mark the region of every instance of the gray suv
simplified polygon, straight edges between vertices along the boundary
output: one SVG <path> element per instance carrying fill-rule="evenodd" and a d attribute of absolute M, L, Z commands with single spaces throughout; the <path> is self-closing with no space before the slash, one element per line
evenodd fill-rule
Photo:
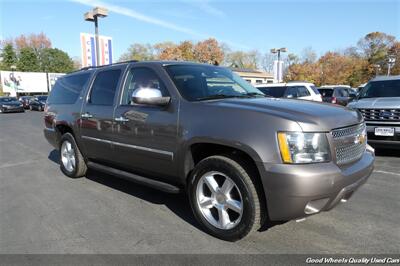
<path fill-rule="evenodd" d="M 349 103 L 348 107 L 360 111 L 364 117 L 367 126 L 368 142 L 377 147 L 381 147 L 400 148 L 400 76 L 391 76 L 387 77 L 378 77 L 372 80 L 360 91 L 359 95 L 355 101 Z"/>
<path fill-rule="evenodd" d="M 197 220 L 209 234 L 225 240 L 235 241 L 258 229 L 267 221 L 279 221 L 301 218 L 331 209 L 340 202 L 347 201 L 354 191 L 365 182 L 373 170 L 374 152 L 366 143 L 365 123 L 360 113 L 346 108 L 307 101 L 269 98 L 228 69 L 209 65 L 184 62 L 149 61 L 145 62 L 128 62 L 95 68 L 89 68 L 66 75 L 58 79 L 48 99 L 44 117 L 45 123 L 44 133 L 47 140 L 59 150 L 61 171 L 66 175 L 73 178 L 84 176 L 89 168 L 107 172 L 170 193 L 185 192 Z"/>

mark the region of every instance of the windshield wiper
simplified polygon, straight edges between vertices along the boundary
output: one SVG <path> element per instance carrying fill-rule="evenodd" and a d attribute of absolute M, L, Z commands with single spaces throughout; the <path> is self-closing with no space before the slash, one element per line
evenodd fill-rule
<path fill-rule="evenodd" d="M 221 99 L 227 98 L 231 98 L 242 97 L 242 95 L 233 95 L 218 94 L 214 94 L 214 95 L 205 96 L 205 97 L 198 98 L 196 99 L 200 101 L 204 100 Z M 243 96 L 247 96 L 245 95 L 243 95 Z"/>
<path fill-rule="evenodd" d="M 246 95 L 251 97 L 255 96 L 268 97 L 272 97 L 272 96 L 261 93 L 253 92 L 248 92 L 250 93 L 246 93 Z"/>

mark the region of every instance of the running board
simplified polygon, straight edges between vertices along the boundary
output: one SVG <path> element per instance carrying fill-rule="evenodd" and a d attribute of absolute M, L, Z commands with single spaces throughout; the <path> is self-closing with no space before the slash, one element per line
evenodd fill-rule
<path fill-rule="evenodd" d="M 147 186 L 160 190 L 164 192 L 176 194 L 181 192 L 181 189 L 179 187 L 166 183 L 148 178 L 141 176 L 128 172 L 100 164 L 92 162 L 88 162 L 87 165 L 90 168 L 113 175 L 118 176 L 126 180 L 130 181 Z"/>

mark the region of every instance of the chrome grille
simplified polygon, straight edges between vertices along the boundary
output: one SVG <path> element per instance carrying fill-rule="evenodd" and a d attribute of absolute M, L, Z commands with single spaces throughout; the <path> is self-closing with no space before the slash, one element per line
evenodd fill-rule
<path fill-rule="evenodd" d="M 353 126 L 344 128 L 336 129 L 331 132 L 333 138 L 336 155 L 336 161 L 338 165 L 350 163 L 355 161 L 361 158 L 366 148 L 366 127 L 364 123 Z"/>
<path fill-rule="evenodd" d="M 400 109 L 359 109 L 363 116 L 366 121 L 400 121 Z"/>

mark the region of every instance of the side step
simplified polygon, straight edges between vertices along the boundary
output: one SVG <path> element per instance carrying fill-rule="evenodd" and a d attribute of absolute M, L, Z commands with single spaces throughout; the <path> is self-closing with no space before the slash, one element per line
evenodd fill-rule
<path fill-rule="evenodd" d="M 151 179 L 124 171 L 100 164 L 92 162 L 88 162 L 87 165 L 90 168 L 113 175 L 118 176 L 129 181 L 131 181 L 157 189 L 165 192 L 170 193 L 177 194 L 181 192 L 181 189 L 178 187 L 170 184 L 155 180 Z"/>

